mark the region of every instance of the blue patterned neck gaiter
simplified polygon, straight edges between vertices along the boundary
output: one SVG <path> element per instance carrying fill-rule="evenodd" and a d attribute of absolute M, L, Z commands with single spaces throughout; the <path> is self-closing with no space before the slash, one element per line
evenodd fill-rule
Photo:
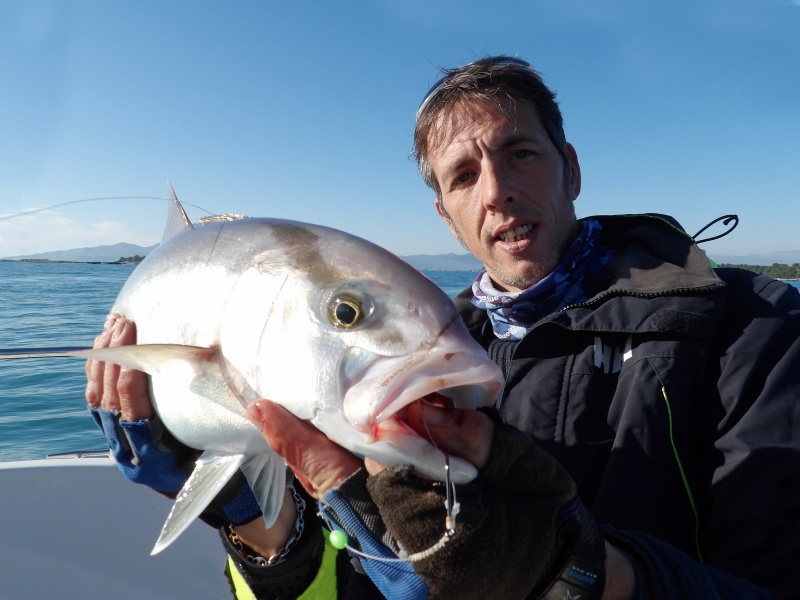
<path fill-rule="evenodd" d="M 602 225 L 594 219 L 587 219 L 580 234 L 555 269 L 541 280 L 522 292 L 508 292 L 497 290 L 484 269 L 473 282 L 473 305 L 487 311 L 496 336 L 501 339 L 520 340 L 536 321 L 569 305 L 586 301 L 594 291 L 613 253 L 599 241 Z"/>

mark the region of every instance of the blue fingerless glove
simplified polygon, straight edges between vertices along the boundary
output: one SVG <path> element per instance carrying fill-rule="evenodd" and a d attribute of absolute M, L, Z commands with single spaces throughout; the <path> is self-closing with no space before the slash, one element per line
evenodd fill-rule
<path fill-rule="evenodd" d="M 424 581 L 416 574 L 410 562 L 384 561 L 380 559 L 397 559 L 397 554 L 380 539 L 385 530 L 380 521 L 378 510 L 366 489 L 366 474 L 362 468 L 337 487 L 327 491 L 319 505 L 320 513 L 331 531 L 336 530 L 346 532 L 350 545 L 354 545 L 370 557 L 359 556 L 359 560 L 365 572 L 388 600 L 424 600 L 428 598 L 428 588 Z"/>
<path fill-rule="evenodd" d="M 118 411 L 109 411 L 100 408 L 89 411 L 107 439 L 111 453 L 119 469 L 129 481 L 145 485 L 171 498 L 175 497 L 190 475 L 201 452 L 184 445 L 169 432 L 158 417 L 133 422 L 121 421 Z M 243 475 L 239 471 L 226 485 L 199 518 L 215 527 L 220 527 L 229 522 L 235 525 L 245 523 L 262 514 L 252 491 Z"/>

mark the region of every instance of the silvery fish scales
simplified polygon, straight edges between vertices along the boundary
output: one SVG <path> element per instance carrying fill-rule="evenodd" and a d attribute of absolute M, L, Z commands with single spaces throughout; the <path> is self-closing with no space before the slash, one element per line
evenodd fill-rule
<path fill-rule="evenodd" d="M 502 383 L 500 371 L 468 334 L 451 300 L 435 284 L 402 260 L 372 243 L 331 228 L 290 221 L 257 218 L 215 222 L 193 228 L 175 198 L 170 219 L 182 231 L 169 237 L 137 267 L 121 291 L 112 310 L 136 322 L 137 346 L 88 351 L 86 355 L 146 371 L 151 375 L 154 405 L 162 421 L 181 442 L 204 451 L 167 521 L 153 553 L 169 545 L 203 509 L 240 467 L 260 502 L 268 526 L 275 520 L 283 498 L 285 467 L 282 459 L 271 451 L 258 429 L 244 417 L 247 404 L 258 398 L 269 398 L 310 422 L 344 448 L 387 464 L 412 464 L 423 476 L 442 479 L 444 455 L 414 432 L 396 414 L 410 403 L 435 393 L 449 397 L 455 406 L 472 409 L 491 404 Z M 451 471 L 455 482 L 467 482 L 477 474 L 472 465 L 452 458 Z"/>

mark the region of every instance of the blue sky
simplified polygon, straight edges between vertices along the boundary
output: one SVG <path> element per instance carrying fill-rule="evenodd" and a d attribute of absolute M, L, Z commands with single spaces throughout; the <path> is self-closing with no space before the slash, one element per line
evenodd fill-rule
<path fill-rule="evenodd" d="M 654 211 L 673 214 L 691 234 L 719 215 L 737 212 L 742 222 L 734 234 L 707 246 L 709 253 L 727 255 L 795 250 L 800 261 L 800 5 L 797 0 L 589 1 L 358 0 L 347 2 L 71 1 L 0 1 L 0 217 L 78 199 L 104 197 L 164 197 L 169 179 L 182 200 L 212 211 L 287 218 L 326 224 L 365 237 L 399 254 L 463 252 L 434 213 L 432 198 L 409 157 L 416 108 L 441 66 L 453 66 L 487 54 L 516 54 L 530 61 L 559 96 L 568 139 L 576 146 L 583 171 L 583 191 L 575 206 L 579 215 Z M 162 200 L 137 199 L 78 203 L 0 222 L 0 257 L 120 242 L 148 245 L 159 241 L 166 210 Z M 192 219 L 204 214 L 190 207 Z"/>

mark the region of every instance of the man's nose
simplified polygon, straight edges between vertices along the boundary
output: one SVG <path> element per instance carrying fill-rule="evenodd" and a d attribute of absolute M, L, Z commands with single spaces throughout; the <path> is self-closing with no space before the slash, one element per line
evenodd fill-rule
<path fill-rule="evenodd" d="M 480 176 L 481 196 L 484 206 L 488 211 L 493 212 L 501 209 L 506 205 L 514 201 L 513 185 L 501 165 L 498 165 L 488 160 L 482 167 Z"/>

